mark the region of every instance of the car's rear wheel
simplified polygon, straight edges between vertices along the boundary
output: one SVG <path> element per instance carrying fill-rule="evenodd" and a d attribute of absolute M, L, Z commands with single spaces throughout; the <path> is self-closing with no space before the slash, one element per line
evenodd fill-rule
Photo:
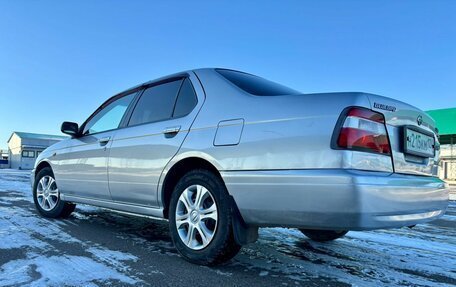
<path fill-rule="evenodd" d="M 46 167 L 39 171 L 35 179 L 33 190 L 33 196 L 35 205 L 39 213 L 45 217 L 54 218 L 63 217 L 67 217 L 73 212 L 75 208 L 75 204 L 68 203 L 60 199 L 60 195 L 54 175 L 50 167 Z"/>
<path fill-rule="evenodd" d="M 217 176 L 211 172 L 206 170 L 192 170 L 180 179 L 175 188 L 170 201 L 169 217 L 170 233 L 175 246 L 178 251 L 184 258 L 193 263 L 204 265 L 215 265 L 229 260 L 239 252 L 241 246 L 236 243 L 234 238 L 232 224 L 232 209 L 230 203 L 229 196 L 223 181 Z"/>
<path fill-rule="evenodd" d="M 321 242 L 330 241 L 343 237 L 344 235 L 348 233 L 348 231 L 344 230 L 318 230 L 304 229 L 300 229 L 301 232 L 306 236 L 311 239 L 315 241 Z"/>

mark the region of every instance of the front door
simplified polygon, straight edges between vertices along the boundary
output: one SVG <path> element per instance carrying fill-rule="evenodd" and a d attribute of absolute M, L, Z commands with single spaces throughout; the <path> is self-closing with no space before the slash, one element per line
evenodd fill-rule
<path fill-rule="evenodd" d="M 87 198 L 92 198 L 106 200 L 112 200 L 109 192 L 107 168 L 109 151 L 115 133 L 127 109 L 134 97 L 135 93 L 119 97 L 115 97 L 109 100 L 98 109 L 88 120 L 82 127 L 82 134 L 80 137 L 71 139 L 65 149 L 56 151 L 58 162 L 55 173 L 59 188 L 62 192 L 70 195 Z"/>
<path fill-rule="evenodd" d="M 109 184 L 112 197 L 114 201 L 131 204 L 154 207 L 158 207 L 157 189 L 160 176 L 165 166 L 178 151 L 190 128 L 200 106 L 190 78 L 175 79 L 146 88 L 139 99 L 131 115 L 127 127 L 118 130 L 112 142 L 109 160 Z"/>

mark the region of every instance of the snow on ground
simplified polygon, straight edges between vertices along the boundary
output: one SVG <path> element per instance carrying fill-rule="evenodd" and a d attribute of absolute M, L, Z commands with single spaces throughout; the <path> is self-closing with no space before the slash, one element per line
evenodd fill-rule
<path fill-rule="evenodd" d="M 25 259 L 15 260 L 9 262 L 3 265 L 1 270 L 5 277 L 0 284 L 0 286 L 20 285 L 37 286 L 63 286 L 67 285 L 74 286 L 96 286 L 94 281 L 102 282 L 106 280 L 117 280 L 123 283 L 133 284 L 137 281 L 112 269 L 111 267 L 87 257 L 62 255 L 64 256 L 44 256 L 30 252 Z M 34 273 L 46 276 L 33 277 Z"/>
<path fill-rule="evenodd" d="M 413 229 L 408 228 L 362 232 L 350 232 L 344 238 L 328 243 L 317 243 L 309 240 L 296 229 L 272 228 L 260 229 L 260 240 L 256 243 L 245 246 L 237 257 L 228 264 L 210 268 L 188 264 L 177 255 L 167 232 L 167 224 L 118 214 L 94 207 L 79 206 L 70 218 L 65 220 L 53 220 L 39 217 L 33 207 L 28 172 L 0 169 L 0 286 L 77 286 L 134 285 L 141 286 L 147 283 L 185 286 L 189 284 L 230 286 L 235 285 L 289 286 L 294 285 L 385 286 L 400 285 L 411 286 L 443 286 L 456 285 L 456 202 L 452 201 L 445 216 L 429 224 L 418 225 Z"/>
<path fill-rule="evenodd" d="M 16 250 L 20 248 L 24 250 L 23 258 L 6 262 L 0 268 L 0 286 L 22 285 L 33 286 L 88 286 L 95 285 L 94 282 L 104 282 L 108 281 L 132 284 L 139 283 L 138 279 L 122 274 L 129 267 L 123 263 L 130 260 L 137 261 L 136 257 L 130 254 L 95 246 L 90 246 L 90 242 L 82 242 L 63 231 L 60 225 L 65 223 L 38 217 L 29 203 L 33 202 L 29 180 L 29 174 L 25 171 L 1 170 L 0 179 L 0 193 L 2 206 L 0 206 L 0 255 L 3 250 Z M 87 251 L 88 256 L 75 256 L 56 253 L 52 243 L 56 243 L 64 245 L 81 245 Z M 26 202 L 28 208 L 22 207 Z M 22 202 L 19 207 L 15 205 Z"/>

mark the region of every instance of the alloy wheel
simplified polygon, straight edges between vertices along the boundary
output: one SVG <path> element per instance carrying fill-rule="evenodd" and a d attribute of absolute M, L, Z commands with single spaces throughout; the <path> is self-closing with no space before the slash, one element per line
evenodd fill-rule
<path fill-rule="evenodd" d="M 53 177 L 46 175 L 39 180 L 36 193 L 38 203 L 41 208 L 46 211 L 49 211 L 55 208 L 59 201 L 59 192 L 55 181 Z"/>
<path fill-rule="evenodd" d="M 176 220 L 176 227 L 180 238 L 186 246 L 193 250 L 200 250 L 208 246 L 214 236 L 216 231 L 218 218 L 217 205 L 210 191 L 202 185 L 193 185 L 186 188 L 179 197 L 177 204 L 175 222 Z"/>

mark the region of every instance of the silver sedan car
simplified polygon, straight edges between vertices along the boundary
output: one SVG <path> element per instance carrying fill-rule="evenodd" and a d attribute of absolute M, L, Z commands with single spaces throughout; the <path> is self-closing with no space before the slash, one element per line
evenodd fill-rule
<path fill-rule="evenodd" d="M 364 230 L 410 226 L 432 220 L 444 214 L 448 203 L 448 186 L 436 176 L 439 160 L 438 133 L 433 119 L 420 110 L 406 103 L 377 95 L 357 92 L 305 94 L 254 75 L 233 70 L 207 68 L 178 73 L 139 85 L 113 96 L 100 106 L 81 126 L 65 121 L 60 129 L 71 137 L 50 147 L 41 153 L 32 172 L 33 195 L 39 213 L 47 217 L 66 217 L 73 211 L 77 203 L 93 205 L 125 213 L 169 220 L 170 234 L 179 254 L 193 263 L 208 265 L 224 262 L 236 255 L 243 245 L 257 240 L 259 227 L 283 226 L 297 228 L 312 240 L 325 241 L 337 239 L 351 230 Z"/>

